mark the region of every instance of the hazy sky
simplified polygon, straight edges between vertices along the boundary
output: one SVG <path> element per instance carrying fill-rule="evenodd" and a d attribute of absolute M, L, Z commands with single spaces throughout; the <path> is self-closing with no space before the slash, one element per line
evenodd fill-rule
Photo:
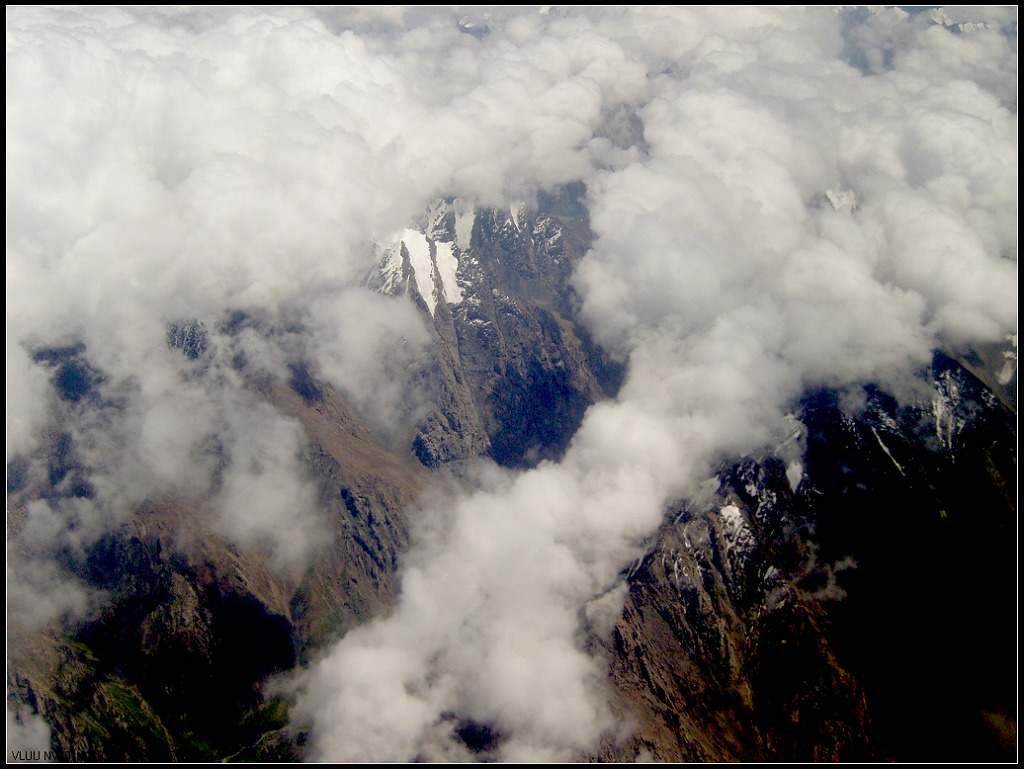
<path fill-rule="evenodd" d="M 503 759 L 571 759 L 606 734 L 623 734 L 607 704 L 602 663 L 582 652 L 580 616 L 614 617 L 621 603 L 619 573 L 658 525 L 667 502 L 692 492 L 718 460 L 751 452 L 780 438 L 794 401 L 809 386 L 851 387 L 874 380 L 905 394 L 936 346 L 1002 342 L 1017 325 L 1017 8 L 922 11 L 817 8 L 199 9 L 18 9 L 7 10 L 7 461 L 36 450 L 58 407 L 95 496 L 30 504 L 9 598 L 32 626 L 87 612 L 92 597 L 59 573 L 51 557 L 60 547 L 83 548 L 120 520 L 133 503 L 158 493 L 212 493 L 211 526 L 241 544 L 270 540 L 279 569 L 301 568 L 319 527 L 315 490 L 301 461 L 303 430 L 245 389 L 229 361 L 242 353 L 254 368 L 279 378 L 300 358 L 352 399 L 383 434 L 409 426 L 421 404 L 399 374 L 429 343 L 425 317 L 403 298 L 384 298 L 361 287 L 379 242 L 413 223 L 440 195 L 505 207 L 561 182 L 586 181 L 596 241 L 574 275 L 586 322 L 605 346 L 629 365 L 619 398 L 592 407 L 563 461 L 514 474 L 480 463 L 462 492 L 431 490 L 424 498 L 395 613 L 348 634 L 298 686 L 297 717 L 311 722 L 314 758 L 336 760 L 464 757 L 443 712 L 497 725 Z M 38 350 L 79 343 L 101 380 L 97 403 L 58 404 Z M 211 353 L 199 363 L 166 346 L 168 322 L 195 318 L 205 322 Z M 234 336 L 216 330 L 230 312 L 245 312 L 250 326 Z M 228 464 L 218 471 L 211 441 Z"/>

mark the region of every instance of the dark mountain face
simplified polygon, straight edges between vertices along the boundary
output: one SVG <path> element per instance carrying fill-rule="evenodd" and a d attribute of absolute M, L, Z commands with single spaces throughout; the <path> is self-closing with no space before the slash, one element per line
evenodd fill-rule
<path fill-rule="evenodd" d="M 645 714 L 636 738 L 639 747 L 664 760 L 1010 760 L 1015 752 L 1015 619 L 1008 607 L 1015 589 L 1016 440 L 1014 415 L 962 365 L 939 353 L 931 370 L 932 400 L 903 406 L 878 389 L 868 388 L 865 405 L 854 414 L 843 409 L 835 391 L 808 393 L 798 415 L 806 430 L 806 468 L 794 492 L 784 464 L 771 454 L 722 468 L 712 504 L 682 507 L 662 528 L 650 552 L 628 574 L 630 592 L 610 650 L 614 680 L 630 708 Z"/>
<path fill-rule="evenodd" d="M 848 595 L 828 611 L 852 667 L 860 672 L 870 702 L 878 748 L 885 757 L 922 756 L 922 760 L 1007 760 L 1007 733 L 999 726 L 1015 719 L 1015 696 L 1005 664 L 1014 657 L 1015 621 L 1006 610 L 1006 585 L 1015 584 L 1016 440 L 1014 415 L 957 362 L 938 354 L 933 365 L 932 402 L 901 407 L 881 393 L 871 392 L 864 413 L 845 420 L 835 404 L 819 396 L 806 402 L 803 420 L 808 426 L 808 486 L 800 491 L 814 520 L 820 557 L 827 563 L 848 556 L 857 564 L 838 580 Z"/>
<path fill-rule="evenodd" d="M 296 755 L 298 734 L 278 739 L 288 717 L 281 701 L 269 696 L 265 686 L 271 677 L 291 669 L 313 649 L 384 610 L 393 599 L 395 567 L 408 536 L 404 510 L 413 503 L 422 476 L 412 460 L 402 460 L 381 448 L 335 392 L 324 386 L 313 404 L 281 383 L 264 394 L 269 403 L 304 425 L 309 444 L 305 459 L 319 481 L 319 505 L 327 514 L 320 555 L 302 573 L 282 574 L 260 548 L 239 548 L 211 529 L 201 501 L 164 497 L 138 507 L 123 525 L 89 545 L 83 556 L 65 555 L 64 571 L 103 595 L 103 605 L 96 617 L 70 628 L 50 627 L 27 638 L 11 637 L 8 691 L 29 710 L 43 714 L 50 725 L 54 749 L 65 760 L 202 760 L 233 755 L 286 758 Z M 11 494 L 13 542 L 18 543 L 18 508 L 38 490 L 28 485 Z M 260 745 L 257 752 L 243 753 L 249 745 Z"/>
<path fill-rule="evenodd" d="M 387 292 L 408 292 L 430 321 L 432 352 L 416 376 L 435 401 L 406 452 L 385 449 L 344 398 L 302 361 L 291 363 L 286 381 L 275 382 L 253 368 L 243 353 L 229 361 L 251 390 L 283 416 L 299 421 L 308 442 L 303 462 L 317 483 L 319 508 L 327 512 L 327 530 L 312 562 L 303 572 L 282 575 L 259 548 L 240 548 L 209 527 L 204 498 L 162 497 L 140 506 L 115 530 L 62 559 L 64 572 L 104 597 L 98 616 L 70 628 L 54 627 L 12 644 L 10 690 L 26 712 L 42 713 L 50 725 L 57 754 L 69 760 L 197 760 L 214 757 L 294 757 L 301 754 L 302 734 L 280 730 L 288 722 L 280 700 L 268 697 L 267 682 L 310 657 L 356 624 L 383 613 L 393 600 L 399 556 L 408 543 L 408 513 L 430 468 L 484 454 L 509 467 L 522 467 L 561 455 L 590 404 L 613 394 L 622 374 L 574 321 L 575 306 L 569 283 L 573 265 L 590 245 L 583 188 L 577 185 L 542 198 L 542 208 L 475 212 L 458 253 L 459 302 L 446 300 L 438 269 L 438 244 L 456 240 L 456 216 L 450 205 L 436 213 L 422 242 L 429 256 L 417 274 L 402 243 L 403 272 Z M 90 493 L 76 433 L 63 429 L 59 412 L 53 437 L 34 457 L 16 459 L 9 469 L 11 536 L 17 544 L 19 511 L 39 497 L 59 504 Z M 53 381 L 68 421 L 85 409 L 117 409 L 96 394 L 104 375 L 90 363 L 85 344 L 37 351 L 36 358 L 54 370 Z M 216 354 L 207 325 L 195 319 L 168 323 L 167 347 L 182 353 L 200 377 Z M 267 319 L 235 311 L 218 326 L 229 339 L 248 333 L 287 335 L 291 330 L 269 328 Z M 465 726 L 467 744 L 486 741 L 475 724 Z M 426 305 L 419 282 L 436 292 L 433 308 Z"/>
<path fill-rule="evenodd" d="M 408 292 L 415 285 L 414 300 L 431 299 L 435 358 L 423 374 L 435 394 L 436 406 L 414 442 L 414 453 L 428 467 L 485 453 L 505 467 L 524 467 L 561 456 L 590 404 L 615 394 L 624 371 L 598 348 L 576 318 L 575 300 L 570 282 L 574 264 L 585 254 L 591 240 L 582 185 L 571 185 L 541 198 L 539 209 L 488 210 L 457 214 L 454 201 L 435 208 L 418 248 L 430 251 L 414 266 L 405 243 L 393 247 L 405 256 L 388 282 L 386 263 L 372 279 L 388 293 Z M 444 284 L 438 256 L 449 249 L 458 259 L 458 266 Z"/>
<path fill-rule="evenodd" d="M 927 376 L 932 397 L 904 403 L 868 385 L 855 407 L 848 393 L 813 390 L 794 406 L 792 443 L 722 465 L 703 495 L 671 507 L 643 557 L 624 571 L 627 600 L 608 642 L 588 641 L 608 662 L 617 708 L 637 728 L 628 743 L 606 745 L 593 758 L 689 761 L 1006 760 L 1015 750 L 1016 416 L 983 380 L 984 356 L 959 361 L 938 353 Z M 424 225 L 384 247 L 370 285 L 415 303 L 428 325 L 432 343 L 415 376 L 432 400 L 408 447 L 384 446 L 347 401 L 308 364 L 293 361 L 284 377 L 255 376 L 242 356 L 231 364 L 259 400 L 301 425 L 306 441 L 303 457 L 326 517 L 313 561 L 297 572 L 276 568 L 260 545 L 239 546 L 209 525 L 204 496 L 167 495 L 149 500 L 79 552 L 60 553 L 61 570 L 104 597 L 88 620 L 11 638 L 8 697 L 22 713 L 40 713 L 50 725 L 54 750 L 66 760 L 291 760 L 305 756 L 305 734 L 288 721 L 287 696 L 273 683 L 357 625 L 391 607 L 418 493 L 439 469 L 481 455 L 514 469 L 561 457 L 591 404 L 616 394 L 623 374 L 580 325 L 570 277 L 591 240 L 582 186 L 568 186 L 511 210 L 471 210 L 447 200 L 433 208 Z M 57 403 L 51 438 L 33 455 L 9 463 L 9 539 L 17 556 L 25 507 L 35 500 L 91 499 L 77 433 L 61 425 L 72 409 L 117 409 L 96 394 L 103 377 L 81 345 L 37 351 L 37 359 L 52 368 Z M 218 352 L 204 323 L 182 319 L 168 325 L 167 343 L 198 368 Z M 501 746 L 502 728 L 450 715 L 460 742 L 485 759 Z M 259 321 L 237 314 L 223 323 L 224 334 L 241 334 Z"/>

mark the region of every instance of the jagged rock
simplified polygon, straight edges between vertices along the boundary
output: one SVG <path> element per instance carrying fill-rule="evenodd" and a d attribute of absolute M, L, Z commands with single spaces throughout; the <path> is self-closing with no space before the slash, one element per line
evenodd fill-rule
<path fill-rule="evenodd" d="M 618 710 L 636 729 L 626 743 L 607 742 L 591 759 L 676 761 L 1007 760 L 1015 751 L 1015 637 L 1016 457 L 1015 344 L 935 356 L 929 398 L 904 404 L 876 387 L 867 387 L 857 409 L 829 389 L 805 394 L 788 444 L 718 468 L 717 491 L 669 510 L 646 555 L 623 574 L 628 589 L 623 610 L 608 641 L 587 640 L 608 662 Z M 303 573 L 279 574 L 259 546 L 242 550 L 211 531 L 201 496 L 152 498 L 119 518 L 120 526 L 78 553 L 62 553 L 61 568 L 105 594 L 102 612 L 77 627 L 49 627 L 12 644 L 7 691 L 15 709 L 47 718 L 58 755 L 69 760 L 294 760 L 303 756 L 305 734 L 288 724 L 286 702 L 266 697 L 268 680 L 308 659 L 357 624 L 384 613 L 396 598 L 398 562 L 409 541 L 410 513 L 431 468 L 484 454 L 511 468 L 560 457 L 589 405 L 616 392 L 622 373 L 579 327 L 569 277 L 591 239 L 582 187 L 571 185 L 509 210 L 473 210 L 454 200 L 440 201 L 422 223 L 385 248 L 372 286 L 416 303 L 433 332 L 433 352 L 417 371 L 434 404 L 408 450 L 381 445 L 341 394 L 319 379 L 314 365 L 295 357 L 281 378 L 249 376 L 245 360 L 230 361 L 254 394 L 303 427 L 306 463 L 324 519 L 322 547 Z M 79 502 L 93 498 L 76 435 L 62 424 L 65 415 L 97 406 L 104 374 L 92 367 L 81 344 L 37 350 L 34 360 L 53 369 L 55 417 L 36 455 L 8 464 L 10 552 L 22 556 L 19 538 L 29 501 Z M 201 321 L 170 323 L 167 343 L 203 365 L 217 356 Z M 498 727 L 452 716 L 455 735 L 484 760 L 501 748 Z M 224 320 L 217 332 L 266 331 L 272 321 L 238 311 Z"/>
<path fill-rule="evenodd" d="M 168 324 L 167 339 L 169 347 L 181 350 L 190 360 L 196 360 L 204 354 L 208 347 L 208 332 L 205 324 L 197 319 L 190 320 L 180 320 Z"/>
<path fill-rule="evenodd" d="M 1013 616 L 1002 609 L 1003 586 L 1013 584 L 1016 473 L 1014 416 L 985 385 L 952 359 L 938 354 L 933 367 L 933 400 L 904 405 L 876 388 L 868 388 L 865 404 L 856 414 L 844 410 L 837 392 L 821 391 L 806 397 L 800 417 L 806 428 L 806 468 L 795 493 L 784 463 L 770 455 L 721 469 L 715 503 L 699 509 L 683 508 L 668 518 L 650 552 L 628 572 L 629 594 L 608 648 L 612 676 L 624 708 L 640 720 L 631 744 L 603 752 L 603 758 L 632 758 L 641 750 L 655 758 L 674 761 L 861 760 L 973 759 L 1006 760 L 1012 756 L 1015 685 L 1003 667 L 1013 656 Z M 968 575 L 985 574 L 983 585 Z"/>
<path fill-rule="evenodd" d="M 33 646 L 18 646 L 11 649 L 8 674 L 8 698 L 15 701 L 16 706 L 44 716 L 51 727 L 51 746 L 57 759 L 64 761 L 173 761 L 179 758 L 171 734 L 137 687 L 119 677 L 103 674 L 90 649 L 83 644 L 45 634 L 36 638 Z"/>
<path fill-rule="evenodd" d="M 413 452 L 428 467 L 485 453 L 504 466 L 521 467 L 561 456 L 590 404 L 614 394 L 620 382 L 622 370 L 610 361 L 575 321 L 575 303 L 570 281 L 573 268 L 589 247 L 591 239 L 583 185 L 569 185 L 539 198 L 537 209 L 523 205 L 503 209 L 461 210 L 454 201 L 445 201 L 431 211 L 422 231 L 406 230 L 382 251 L 379 270 L 371 276 L 370 284 L 387 294 L 406 294 L 431 317 L 435 339 L 433 364 L 423 373 L 437 404 L 414 440 Z"/>
<path fill-rule="evenodd" d="M 49 722 L 58 756 L 71 760 L 198 760 L 216 756 L 295 757 L 301 755 L 301 735 L 285 730 L 279 714 L 272 718 L 266 714 L 262 688 L 273 675 L 293 668 L 301 655 L 334 639 L 355 624 L 379 613 L 393 600 L 398 553 L 407 545 L 408 529 L 404 511 L 415 499 L 422 467 L 383 448 L 337 393 L 305 372 L 303 386 L 317 393 L 316 399 L 282 383 L 264 393 L 269 402 L 304 425 L 309 443 L 307 465 L 320 483 L 320 503 L 328 522 L 326 541 L 304 575 L 275 573 L 266 554 L 257 548 L 244 552 L 211 531 L 201 501 L 166 497 L 143 504 L 117 529 L 89 546 L 84 560 L 71 558 L 65 567 L 107 597 L 100 615 L 68 633 L 57 626 L 22 640 L 10 658 L 9 693 L 26 713 L 41 713 Z M 12 499 L 15 536 L 18 530 L 19 508 L 38 488 L 28 484 Z M 62 470 L 49 480 L 60 485 L 70 470 Z M 69 461 L 70 449 L 58 453 L 60 468 Z"/>

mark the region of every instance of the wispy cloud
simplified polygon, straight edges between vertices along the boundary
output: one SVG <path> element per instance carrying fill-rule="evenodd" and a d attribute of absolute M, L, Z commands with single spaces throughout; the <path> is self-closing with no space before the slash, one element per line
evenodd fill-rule
<path fill-rule="evenodd" d="M 389 431 L 415 420 L 421 405 L 400 375 L 428 341 L 422 318 L 405 304 L 359 287 L 373 259 L 370 244 L 402 230 L 438 195 L 503 206 L 556 184 L 582 179 L 588 186 L 595 243 L 574 276 L 587 324 L 630 368 L 618 399 L 592 407 L 563 461 L 515 475 L 484 466 L 468 473 L 461 491 L 435 491 L 421 502 L 417 539 L 402 572 L 402 594 L 392 615 L 351 632 L 302 681 L 297 714 L 311 723 L 315 757 L 332 760 L 468 757 L 462 724 L 485 724 L 504 760 L 570 759 L 618 729 L 607 701 L 602 663 L 585 652 L 580 616 L 615 609 L 619 571 L 659 522 L 667 501 L 692 491 L 719 458 L 753 451 L 783 432 L 786 410 L 808 385 L 844 386 L 870 380 L 906 388 L 935 346 L 997 341 L 1016 328 L 1016 12 L 1005 9 L 937 14 L 833 9 L 517 9 L 483 10 L 365 9 L 169 10 L 20 8 L 8 12 L 8 458 L 33 451 L 58 399 L 52 366 L 31 356 L 41 349 L 82 342 L 99 401 L 61 407 L 95 496 L 72 503 L 102 531 L 131 500 L 165 488 L 208 491 L 216 527 L 240 542 L 270 538 L 284 562 L 304 559 L 318 522 L 298 425 L 255 401 L 233 359 L 280 377 L 294 364 L 309 363 Z M 212 353 L 194 360 L 166 345 L 169 322 L 203 319 Z M 228 328 L 231 315 L 265 320 Z"/>

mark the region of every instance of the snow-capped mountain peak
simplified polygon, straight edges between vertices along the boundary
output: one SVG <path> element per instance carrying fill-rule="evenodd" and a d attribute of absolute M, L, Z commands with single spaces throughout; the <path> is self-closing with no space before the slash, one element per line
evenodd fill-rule
<path fill-rule="evenodd" d="M 460 304 L 464 297 L 458 276 L 460 256 L 469 249 L 475 213 L 473 208 L 461 205 L 459 201 L 441 200 L 429 207 L 425 225 L 419 229 L 406 227 L 378 246 L 377 274 L 370 281 L 383 293 L 391 295 L 399 292 L 404 284 L 406 292 L 411 281 L 432 315 L 442 297 L 450 305 Z"/>

